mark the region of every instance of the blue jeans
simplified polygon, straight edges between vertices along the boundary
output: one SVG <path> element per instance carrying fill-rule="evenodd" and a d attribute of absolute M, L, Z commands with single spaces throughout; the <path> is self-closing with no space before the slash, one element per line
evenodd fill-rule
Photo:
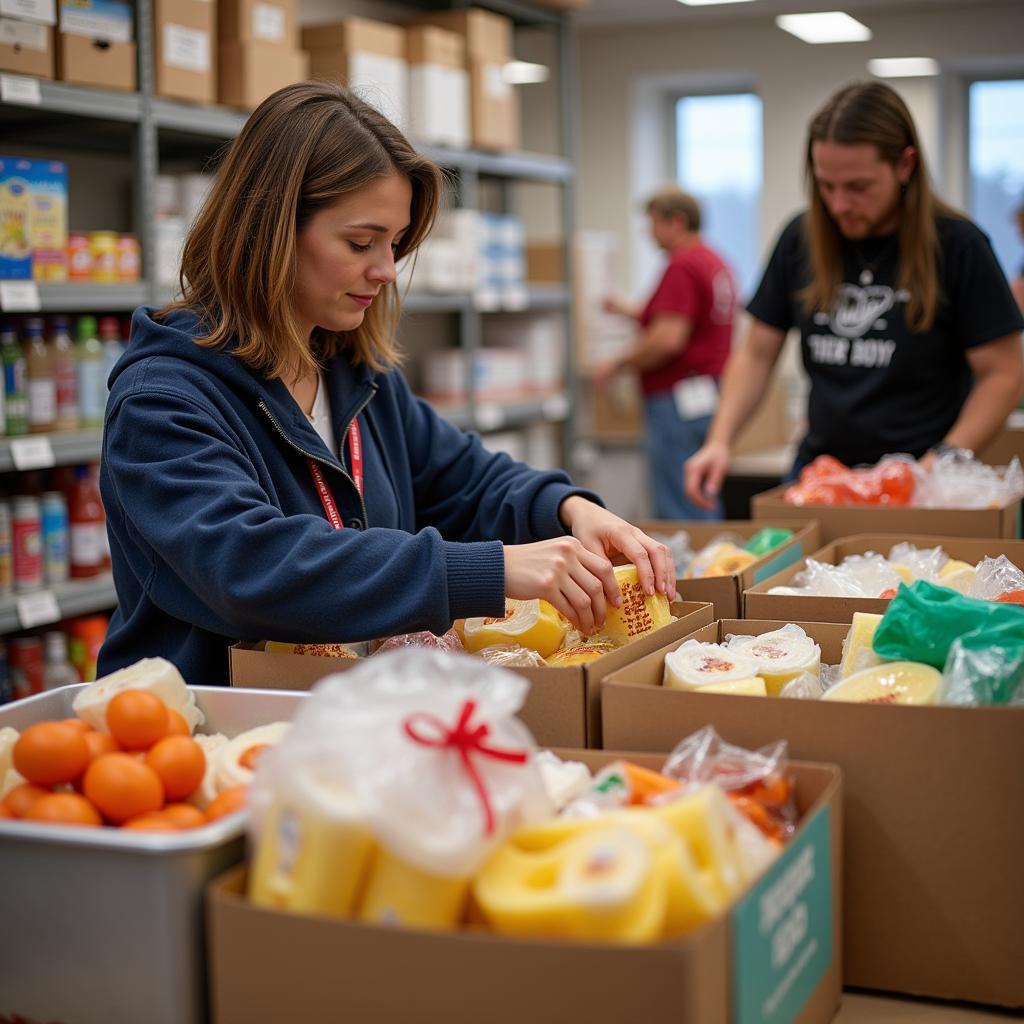
<path fill-rule="evenodd" d="M 679 416 L 671 391 L 646 395 L 645 400 L 646 440 L 649 482 L 654 516 L 659 519 L 676 520 L 716 520 L 722 518 L 720 502 L 711 510 L 698 507 L 685 496 L 683 481 L 683 464 L 704 444 L 712 419 L 711 415 L 685 420 Z"/>

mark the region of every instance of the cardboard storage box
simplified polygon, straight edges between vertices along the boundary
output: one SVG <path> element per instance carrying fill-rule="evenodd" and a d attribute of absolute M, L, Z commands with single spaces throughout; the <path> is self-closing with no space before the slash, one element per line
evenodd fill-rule
<path fill-rule="evenodd" d="M 750 618 L 849 623 L 856 611 L 883 615 L 889 604 L 889 599 L 773 595 L 766 592 L 775 587 L 789 585 L 795 575 L 806 566 L 804 560 L 760 581 L 746 590 L 744 597 L 744 616 Z M 1024 570 L 1024 542 L 999 539 L 984 540 L 924 535 L 864 534 L 834 541 L 808 556 L 819 562 L 839 564 L 848 556 L 872 551 L 887 557 L 892 547 L 905 541 L 922 549 L 940 546 L 952 558 L 975 565 L 984 558 L 1002 555 Z"/>
<path fill-rule="evenodd" d="M 609 676 L 602 687 L 604 742 L 618 749 L 664 751 L 709 722 L 729 741 L 749 748 L 786 738 L 791 757 L 838 763 L 844 778 L 844 979 L 847 984 L 914 994 L 1016 1006 L 1024 1005 L 1021 937 L 1024 906 L 1021 866 L 1024 862 L 1024 834 L 1018 812 L 1024 805 L 1024 708 L 907 707 L 681 692 L 661 686 L 664 656 L 684 641 L 677 641 Z M 693 634 L 694 639 L 718 642 L 730 633 L 755 635 L 782 627 L 783 621 L 722 620 Z M 848 625 L 798 622 L 821 647 L 823 663 L 838 664 Z"/>
<path fill-rule="evenodd" d="M 989 465 L 998 466 L 1005 466 L 1015 457 L 1024 462 L 1024 413 L 1015 412 L 1010 418 L 1005 427 L 987 447 L 978 453 L 978 458 Z"/>
<path fill-rule="evenodd" d="M 689 536 L 692 549 L 696 552 L 724 533 L 736 534 L 747 540 L 766 527 L 780 527 L 792 530 L 795 534 L 788 542 L 755 562 L 742 572 L 720 577 L 677 580 L 677 589 L 683 600 L 711 602 L 714 607 L 715 618 L 738 618 L 744 614 L 743 596 L 746 589 L 763 580 L 767 580 L 793 564 L 800 562 L 819 547 L 820 537 L 817 522 L 777 520 L 759 523 L 743 520 L 729 520 L 716 522 L 643 520 L 634 524 L 646 533 L 663 536 L 685 531 Z"/>
<path fill-rule="evenodd" d="M 57 7 L 56 0 L 0 0 L 0 16 L 35 22 L 46 25 L 57 25 Z"/>
<path fill-rule="evenodd" d="M 802 826 L 778 860 L 726 915 L 687 938 L 643 947 L 512 939 L 469 928 L 446 933 L 378 926 L 323 916 L 307 916 L 253 907 L 245 900 L 245 869 L 235 869 L 215 881 L 207 890 L 212 1012 L 214 1024 L 342 1020 L 371 1024 L 405 1024 L 443 1021 L 447 1024 L 568 1024 L 627 1024 L 660 1020 L 712 1024 L 826 1023 L 832 1019 L 840 999 L 841 906 L 840 902 L 841 776 L 833 766 L 793 764 Z M 617 755 L 560 750 L 597 768 Z M 660 767 L 662 757 L 639 758 L 650 767 Z"/>
<path fill-rule="evenodd" d="M 259 42 L 273 44 L 295 51 L 299 48 L 298 7 L 298 0 L 216 0 L 218 17 L 218 44 Z"/>
<path fill-rule="evenodd" d="M 587 664 L 580 666 L 512 669 L 530 680 L 531 686 L 524 706 L 519 716 L 530 729 L 539 744 L 549 746 L 600 747 L 600 686 L 604 677 L 639 657 L 712 621 L 714 617 L 711 605 L 697 602 L 681 602 L 671 606 L 677 621 Z M 243 687 L 290 690 L 307 689 L 326 675 L 350 670 L 362 661 L 265 652 L 241 643 L 230 647 L 230 685 Z"/>
<path fill-rule="evenodd" d="M 996 508 L 972 509 L 941 509 L 908 507 L 789 505 L 783 499 L 786 484 L 754 496 L 751 502 L 751 515 L 756 520 L 769 520 L 773 518 L 816 519 L 821 524 L 823 542 L 864 533 L 887 534 L 903 533 L 984 538 L 998 537 L 1015 538 L 1020 536 L 1021 500 Z"/>
<path fill-rule="evenodd" d="M 425 143 L 464 148 L 470 143 L 470 85 L 466 68 L 465 43 L 461 35 L 436 26 L 411 26 L 406 31 L 406 53 L 409 75 L 409 135 L 414 139 Z"/>
<path fill-rule="evenodd" d="M 253 109 L 268 96 L 287 85 L 307 79 L 309 75 L 309 55 L 303 51 L 287 49 L 272 42 L 227 43 L 220 47 L 218 64 L 219 100 L 222 104 L 249 110 Z"/>
<path fill-rule="evenodd" d="M 213 0 L 154 0 L 155 91 L 158 96 L 212 104 L 217 101 L 216 44 L 216 8 Z"/>
<path fill-rule="evenodd" d="M 8 18 L 0 18 L 0 71 L 9 72 L 53 80 L 55 73 L 54 29 L 49 26 L 19 21 Z"/>
<path fill-rule="evenodd" d="M 114 42 L 87 38 L 77 34 L 59 33 L 57 48 L 57 71 L 59 80 L 72 84 L 92 86 L 133 92 L 136 88 L 136 45 L 132 42 Z"/>
<path fill-rule="evenodd" d="M 488 57 L 503 61 L 511 60 L 513 49 L 513 24 L 510 18 L 479 8 L 471 8 L 449 11 L 437 11 L 413 19 L 413 25 L 428 24 L 435 25 L 458 34 L 464 39 L 467 54 L 480 57 Z"/>

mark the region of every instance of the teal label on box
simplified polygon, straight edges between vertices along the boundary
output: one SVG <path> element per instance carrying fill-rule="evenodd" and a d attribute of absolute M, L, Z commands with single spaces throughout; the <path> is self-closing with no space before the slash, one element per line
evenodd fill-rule
<path fill-rule="evenodd" d="M 757 568 L 754 574 L 754 584 L 759 583 L 792 565 L 804 557 L 804 549 L 801 541 L 797 541 Z"/>
<path fill-rule="evenodd" d="M 827 807 L 818 812 L 753 890 L 737 905 L 732 914 L 732 974 L 734 1024 L 786 1024 L 795 1020 L 832 961 L 832 880 L 830 814 Z"/>

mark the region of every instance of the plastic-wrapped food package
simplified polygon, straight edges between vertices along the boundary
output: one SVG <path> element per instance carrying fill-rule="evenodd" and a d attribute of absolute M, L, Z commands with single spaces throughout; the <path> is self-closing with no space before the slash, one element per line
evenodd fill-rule
<path fill-rule="evenodd" d="M 465 649 L 458 635 L 453 628 L 444 634 L 439 636 L 429 631 L 423 631 L 391 637 L 381 642 L 374 653 L 378 655 L 394 650 L 399 650 L 412 647 L 434 649 L 454 653 L 465 653 Z"/>
<path fill-rule="evenodd" d="M 742 571 L 756 560 L 758 556 L 743 548 L 744 539 L 735 534 L 726 533 L 716 537 L 695 554 L 685 574 L 685 578 L 692 579 L 720 576 Z"/>
<path fill-rule="evenodd" d="M 820 699 L 825 691 L 822 681 L 821 676 L 808 672 L 804 672 L 793 678 L 783 686 L 778 695 L 783 698 L 804 699 L 816 700 Z"/>
<path fill-rule="evenodd" d="M 489 664 L 507 668 L 530 667 L 544 667 L 546 663 L 545 659 L 535 650 L 515 645 L 497 645 L 481 649 L 476 656 Z"/>
<path fill-rule="evenodd" d="M 1003 554 L 995 558 L 986 558 L 978 563 L 973 582 L 967 592 L 967 596 L 983 600 L 996 601 L 1019 604 L 1024 602 L 1016 596 L 1024 591 L 1024 573 Z"/>
<path fill-rule="evenodd" d="M 889 562 L 896 566 L 906 567 L 911 578 L 903 580 L 908 583 L 915 579 L 925 579 L 934 582 L 950 560 L 948 554 L 939 546 L 928 548 L 919 548 L 912 544 L 904 542 L 896 545 L 890 551 Z"/>
<path fill-rule="evenodd" d="M 883 557 L 873 552 L 851 556 L 838 566 L 809 559 L 804 570 L 797 574 L 788 588 L 772 588 L 768 593 L 777 594 L 783 592 L 790 595 L 833 597 L 865 597 L 876 598 L 896 589 L 903 580 Z"/>
<path fill-rule="evenodd" d="M 1024 630 L 1005 624 L 998 627 L 981 629 L 961 636 L 952 643 L 943 673 L 942 701 L 949 704 L 975 706 L 1024 706 Z"/>
<path fill-rule="evenodd" d="M 819 675 L 821 666 L 821 648 L 797 625 L 790 623 L 780 629 L 755 636 L 743 635 L 730 635 L 725 642 L 729 650 L 739 652 L 754 659 L 757 665 L 757 675 L 763 679 L 768 695 L 777 696 L 790 681 L 803 674 Z"/>
<path fill-rule="evenodd" d="M 931 470 L 924 478 L 914 503 L 922 507 L 947 508 L 977 508 L 998 507 L 1024 496 L 1024 471 L 1016 457 L 1006 467 L 993 467 L 977 460 L 972 453 L 965 451 L 945 452 L 936 458 Z"/>
<path fill-rule="evenodd" d="M 801 470 L 798 482 L 785 491 L 783 500 L 792 505 L 869 505 L 908 506 L 914 498 L 922 472 L 915 459 L 906 455 L 887 456 L 874 466 L 850 468 L 831 456 L 821 455 Z"/>
<path fill-rule="evenodd" d="M 793 531 L 787 528 L 765 527 L 752 536 L 743 546 L 745 550 L 755 555 L 756 558 L 761 558 L 787 543 L 793 536 Z"/>
<path fill-rule="evenodd" d="M 650 536 L 667 547 L 673 559 L 677 578 L 682 579 L 694 557 L 694 553 L 690 543 L 689 534 L 685 531 L 679 531 L 672 534 L 664 534 L 652 532 Z"/>

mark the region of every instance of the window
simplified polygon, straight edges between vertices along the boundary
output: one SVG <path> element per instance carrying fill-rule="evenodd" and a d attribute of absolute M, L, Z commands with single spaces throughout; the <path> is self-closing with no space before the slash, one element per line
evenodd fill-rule
<path fill-rule="evenodd" d="M 676 177 L 681 187 L 695 195 L 702 207 L 702 233 L 706 241 L 726 258 L 735 272 L 741 298 L 749 297 L 758 283 L 760 270 L 760 201 L 762 185 L 762 105 L 759 97 L 751 93 L 687 96 L 676 102 Z"/>
<path fill-rule="evenodd" d="M 970 215 L 991 238 L 997 256 L 1008 278 L 1017 276 L 1024 261 L 1024 243 L 1015 223 L 1015 213 L 1024 202 L 1024 79 L 991 81 L 974 81 L 969 88 L 969 143 Z"/>

